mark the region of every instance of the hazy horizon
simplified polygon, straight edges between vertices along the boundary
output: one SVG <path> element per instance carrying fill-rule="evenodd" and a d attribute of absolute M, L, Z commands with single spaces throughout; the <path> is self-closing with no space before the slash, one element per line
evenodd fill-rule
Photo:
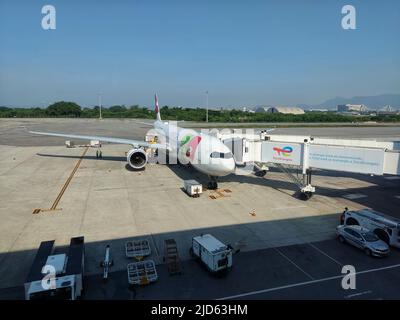
<path fill-rule="evenodd" d="M 249 105 L 239 105 L 219 106 L 209 105 L 209 109 L 213 109 L 218 110 L 221 108 L 226 109 L 240 109 L 245 107 L 251 110 L 257 107 L 266 106 L 282 106 L 299 107 L 303 108 L 304 104 L 300 103 L 289 105 L 285 105 L 281 104 L 273 105 L 266 103 L 267 104 Z M 76 101 L 66 100 L 59 100 L 55 101 L 51 101 L 48 105 L 0 105 L 0 107 L 21 108 L 45 108 L 54 103 L 61 101 L 69 102 L 73 102 L 77 103 Z M 124 106 L 128 108 L 132 106 L 146 107 L 151 110 L 154 106 L 154 100 L 153 103 L 145 104 L 142 105 L 134 102 L 132 102 L 125 104 L 117 104 L 113 103 L 107 104 L 102 104 L 103 107 L 108 108 L 114 106 Z M 200 105 L 196 106 L 180 105 L 168 105 L 161 103 L 160 104 L 161 107 L 166 106 L 172 107 L 193 108 L 205 108 L 205 106 Z M 323 108 L 319 105 L 324 103 L 307 104 L 308 108 Z M 96 103 L 89 105 L 82 105 L 78 103 L 82 108 L 91 108 L 98 107 L 98 104 Z M 335 97 L 331 99 L 346 99 L 350 100 L 358 97 Z M 389 105 L 393 108 L 400 111 L 400 102 L 399 103 L 394 105 Z M 376 96 L 394 95 L 398 96 L 399 100 L 400 101 L 400 94 L 385 94 Z M 336 108 L 337 104 L 334 106 L 328 106 L 324 107 L 329 109 Z M 372 109 L 376 106 L 366 105 Z M 386 105 L 382 104 L 378 107 L 383 107 Z"/>

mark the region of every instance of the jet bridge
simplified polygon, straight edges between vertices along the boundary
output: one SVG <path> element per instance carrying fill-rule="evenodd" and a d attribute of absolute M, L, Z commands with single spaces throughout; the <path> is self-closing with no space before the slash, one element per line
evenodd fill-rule
<path fill-rule="evenodd" d="M 400 141 L 392 142 L 387 142 L 364 140 L 321 138 L 306 136 L 268 135 L 267 132 L 262 131 L 256 134 L 217 134 L 218 138 L 230 147 L 238 165 L 243 165 L 254 162 L 256 171 L 263 171 L 270 166 L 275 166 L 287 175 L 290 180 L 298 186 L 301 198 L 305 200 L 309 199 L 315 191 L 315 187 L 311 185 L 312 169 L 318 169 L 378 175 L 388 174 L 395 175 L 400 175 Z M 294 170 L 301 171 L 301 176 L 294 174 Z"/>

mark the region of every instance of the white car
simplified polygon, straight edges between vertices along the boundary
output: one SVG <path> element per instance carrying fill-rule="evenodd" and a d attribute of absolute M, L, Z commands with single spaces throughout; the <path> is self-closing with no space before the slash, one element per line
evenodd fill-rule
<path fill-rule="evenodd" d="M 381 257 L 389 255 L 390 251 L 389 245 L 385 242 L 379 239 L 374 233 L 367 229 L 357 225 L 339 225 L 337 228 L 337 235 L 340 242 L 344 243 L 346 242 L 350 244 L 363 250 L 368 255 L 376 256 Z"/>

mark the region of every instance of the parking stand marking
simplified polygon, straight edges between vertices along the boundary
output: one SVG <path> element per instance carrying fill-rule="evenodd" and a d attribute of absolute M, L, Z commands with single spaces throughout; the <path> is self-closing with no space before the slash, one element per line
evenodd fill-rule
<path fill-rule="evenodd" d="M 343 264 L 338 261 L 320 249 L 311 243 L 308 243 L 308 244 L 319 252 L 327 257 L 336 263 L 341 266 L 343 266 Z"/>
<path fill-rule="evenodd" d="M 303 282 L 272 288 L 254 291 L 235 295 L 230 296 L 216 299 L 217 300 L 226 300 L 240 298 L 247 296 L 255 295 L 265 293 L 297 287 L 313 284 L 320 283 L 332 280 L 339 279 L 343 278 L 343 274 L 335 276 L 314 280 Z M 365 274 L 391 269 L 399 268 L 400 264 L 396 264 L 396 265 L 366 270 L 358 272 L 355 273 L 355 275 Z"/>
<path fill-rule="evenodd" d="M 311 279 L 314 280 L 314 279 L 310 274 L 305 271 L 299 266 L 288 257 L 279 250 L 280 249 L 274 248 L 276 251 L 290 262 L 301 271 L 307 276 Z"/>
<path fill-rule="evenodd" d="M 345 296 L 345 298 L 349 298 L 348 299 L 350 298 L 357 297 L 368 294 L 372 293 L 372 291 L 370 290 L 362 292 L 361 292 Z"/>
<path fill-rule="evenodd" d="M 400 179 L 400 177 L 398 176 L 391 176 L 387 177 L 384 177 L 385 179 L 390 180 L 396 180 Z"/>
<path fill-rule="evenodd" d="M 346 194 L 348 195 L 343 195 L 343 197 L 349 199 L 349 200 L 353 200 L 367 197 L 367 195 L 363 194 Z"/>

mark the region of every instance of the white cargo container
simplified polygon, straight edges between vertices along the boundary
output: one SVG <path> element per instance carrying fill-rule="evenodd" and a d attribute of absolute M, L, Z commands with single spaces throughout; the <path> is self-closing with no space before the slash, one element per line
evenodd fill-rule
<path fill-rule="evenodd" d="M 192 197 L 199 197 L 202 192 L 202 186 L 198 181 L 194 180 L 184 180 L 184 188 L 186 192 L 186 193 Z"/>
<path fill-rule="evenodd" d="M 70 140 L 66 140 L 65 143 L 66 147 L 69 148 L 74 148 L 75 146 L 74 142 Z"/>
<path fill-rule="evenodd" d="M 192 238 L 191 254 L 196 257 L 200 259 L 202 263 L 206 266 L 209 271 L 213 273 L 218 273 L 229 270 L 232 266 L 232 248 L 224 244 L 213 236 L 209 234 L 202 235 Z"/>
<path fill-rule="evenodd" d="M 96 140 L 91 140 L 90 142 L 90 146 L 93 147 L 101 147 L 101 145 L 100 141 Z"/>

